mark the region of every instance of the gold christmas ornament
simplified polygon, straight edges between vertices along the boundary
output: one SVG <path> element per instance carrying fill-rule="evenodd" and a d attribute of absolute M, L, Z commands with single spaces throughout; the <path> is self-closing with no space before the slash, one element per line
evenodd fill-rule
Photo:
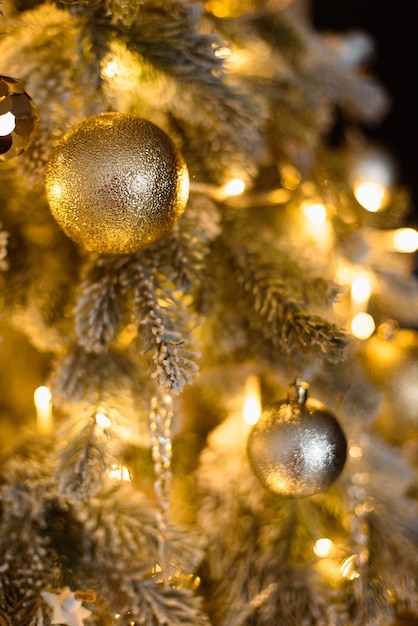
<path fill-rule="evenodd" d="M 302 381 L 289 386 L 287 400 L 273 403 L 264 409 L 259 420 L 250 432 L 247 447 L 250 463 L 255 474 L 262 484 L 271 491 L 282 496 L 300 498 L 314 495 L 328 489 L 339 476 L 345 464 L 347 443 L 344 434 L 334 415 L 321 403 L 307 397 L 308 385 Z"/>
<path fill-rule="evenodd" d="M 189 180 L 187 167 L 176 146 L 164 131 L 152 123 L 138 116 L 120 113 L 104 113 L 87 119 L 65 135 L 54 150 L 48 164 L 46 174 L 46 192 L 51 212 L 62 230 L 72 239 L 90 251 L 113 255 L 132 253 L 145 248 L 167 235 L 183 214 L 188 198 Z"/>
<path fill-rule="evenodd" d="M 418 331 L 410 329 L 399 329 L 393 324 L 387 323 L 378 328 L 378 332 L 365 343 L 362 352 L 365 368 L 372 383 L 382 391 L 383 399 L 376 421 L 376 430 L 390 441 L 401 443 L 407 438 L 418 437 Z"/>
<path fill-rule="evenodd" d="M 0 162 L 8 161 L 25 152 L 31 145 L 37 123 L 39 120 L 38 112 L 30 96 L 26 93 L 25 88 L 22 82 L 14 78 L 0 75 Z"/>

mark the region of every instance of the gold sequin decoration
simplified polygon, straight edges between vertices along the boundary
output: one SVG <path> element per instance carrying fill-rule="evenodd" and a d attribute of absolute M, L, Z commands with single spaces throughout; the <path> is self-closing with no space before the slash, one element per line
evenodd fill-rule
<path fill-rule="evenodd" d="M 22 82 L 16 79 L 9 77 L 0 75 L 0 162 L 8 161 L 20 155 L 28 149 L 32 142 L 35 131 L 36 125 L 39 120 L 37 109 L 30 96 L 26 93 L 25 88 Z"/>

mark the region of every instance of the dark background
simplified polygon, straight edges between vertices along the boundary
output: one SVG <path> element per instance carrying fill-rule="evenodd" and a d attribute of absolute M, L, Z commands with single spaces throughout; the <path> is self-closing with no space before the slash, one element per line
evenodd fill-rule
<path fill-rule="evenodd" d="M 372 70 L 390 95 L 392 102 L 391 109 L 383 121 L 375 128 L 366 129 L 366 135 L 387 147 L 393 155 L 398 165 L 398 184 L 406 186 L 410 189 L 413 212 L 408 220 L 418 226 L 418 96 L 417 88 L 418 78 L 418 0 L 353 0 L 346 2 L 335 0 L 311 0 L 311 15 L 314 26 L 319 30 L 342 32 L 349 30 L 361 30 L 370 34 L 374 41 L 376 52 L 372 61 Z"/>

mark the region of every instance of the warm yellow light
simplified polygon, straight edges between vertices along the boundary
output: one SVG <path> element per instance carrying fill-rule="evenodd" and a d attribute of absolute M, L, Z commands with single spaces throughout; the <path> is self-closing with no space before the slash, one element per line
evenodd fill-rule
<path fill-rule="evenodd" d="M 108 477 L 114 479 L 129 482 L 131 482 L 131 478 L 129 470 L 125 466 L 119 465 L 112 465 L 110 469 L 106 473 Z"/>
<path fill-rule="evenodd" d="M 352 281 L 351 288 L 351 298 L 357 302 L 362 303 L 368 302 L 371 294 L 371 284 L 369 278 L 365 275 L 359 275 Z"/>
<path fill-rule="evenodd" d="M 138 60 L 134 53 L 127 49 L 123 43 L 112 42 L 109 50 L 101 62 L 101 76 L 104 80 L 106 85 L 112 90 L 117 90 L 120 94 L 124 93 L 123 98 L 127 97 L 129 100 L 129 95 L 135 88 L 135 84 L 138 84 L 138 68 Z M 141 83 L 141 90 L 146 91 L 148 87 L 146 78 Z"/>
<path fill-rule="evenodd" d="M 331 226 L 327 218 L 327 208 L 321 203 L 310 200 L 306 200 L 301 204 L 300 209 L 305 219 L 302 225 L 303 232 L 310 238 L 314 240 L 319 247 L 325 251 L 329 249 L 332 242 L 333 236 Z"/>
<path fill-rule="evenodd" d="M 369 313 L 361 312 L 355 315 L 351 322 L 351 332 L 356 338 L 365 340 L 369 338 L 373 333 L 375 329 L 375 322 L 373 318 Z"/>
<path fill-rule="evenodd" d="M 282 167 L 280 171 L 281 179 L 283 186 L 287 189 L 291 190 L 295 190 L 300 183 L 302 178 L 301 174 L 293 165 L 287 164 Z"/>
<path fill-rule="evenodd" d="M 352 555 L 344 560 L 340 567 L 341 575 L 345 578 L 349 580 L 353 580 L 359 577 L 359 573 L 356 568 L 356 555 Z"/>
<path fill-rule="evenodd" d="M 35 390 L 34 395 L 34 401 L 37 406 L 41 408 L 44 408 L 50 404 L 52 397 L 50 390 L 47 386 L 40 386 Z"/>
<path fill-rule="evenodd" d="M 322 224 L 326 221 L 327 216 L 327 212 L 325 206 L 320 203 L 314 203 L 306 202 L 302 204 L 302 210 L 304 214 L 308 219 L 312 223 L 317 225 Z"/>
<path fill-rule="evenodd" d="M 401 228 L 394 231 L 393 237 L 394 247 L 396 251 L 408 253 L 413 253 L 417 251 L 418 247 L 418 233 L 415 229 L 409 228 Z"/>
<path fill-rule="evenodd" d="M 212 12 L 216 17 L 220 18 L 224 18 L 229 16 L 229 12 L 226 3 L 221 0 L 209 0 L 207 4 L 208 6 L 208 10 L 212 11 Z"/>
<path fill-rule="evenodd" d="M 8 135 L 14 131 L 16 124 L 16 117 L 10 112 L 0 115 L 0 136 L 4 136 Z"/>
<path fill-rule="evenodd" d="M 224 46 L 222 47 L 216 48 L 214 53 L 216 57 L 224 59 L 228 58 L 231 54 L 231 49 L 225 46 Z"/>
<path fill-rule="evenodd" d="M 108 416 L 102 413 L 98 412 L 95 417 L 97 425 L 99 426 L 104 430 L 110 427 L 111 425 L 111 421 Z"/>
<path fill-rule="evenodd" d="M 355 462 L 360 461 L 363 456 L 364 453 L 362 447 L 355 443 L 353 443 L 349 445 L 349 455 L 352 461 Z"/>
<path fill-rule="evenodd" d="M 56 200 L 60 200 L 63 194 L 63 188 L 61 184 L 59 183 L 52 183 L 48 189 L 49 194 L 51 198 Z"/>
<path fill-rule="evenodd" d="M 245 189 L 245 185 L 244 181 L 238 178 L 237 178 L 230 180 L 224 187 L 225 193 L 229 196 L 233 196 L 240 195 Z"/>
<path fill-rule="evenodd" d="M 52 396 L 48 387 L 44 386 L 39 386 L 34 393 L 34 401 L 36 412 L 37 429 L 42 434 L 49 434 L 52 430 Z"/>
<path fill-rule="evenodd" d="M 321 558 L 325 558 L 330 554 L 334 544 L 329 538 L 320 538 L 315 542 L 313 550 L 316 555 Z"/>
<path fill-rule="evenodd" d="M 118 75 L 119 71 L 119 65 L 116 60 L 109 60 L 103 68 L 101 73 L 103 77 L 108 78 L 113 78 Z"/>
<path fill-rule="evenodd" d="M 258 376 L 253 375 L 248 377 L 245 382 L 245 392 L 244 390 L 245 398 L 242 412 L 244 420 L 248 425 L 253 425 L 257 423 L 260 417 L 262 408 L 261 405 L 261 399 L 260 382 Z"/>
<path fill-rule="evenodd" d="M 348 285 L 352 282 L 353 278 L 353 266 L 347 263 L 344 259 L 340 259 L 337 264 L 336 273 L 336 279 L 339 284 L 344 285 Z"/>
<path fill-rule="evenodd" d="M 381 184 L 377 182 L 367 181 L 363 181 L 356 184 L 354 190 L 354 195 L 361 206 L 370 212 L 377 212 L 382 208 L 386 193 L 385 187 Z"/>

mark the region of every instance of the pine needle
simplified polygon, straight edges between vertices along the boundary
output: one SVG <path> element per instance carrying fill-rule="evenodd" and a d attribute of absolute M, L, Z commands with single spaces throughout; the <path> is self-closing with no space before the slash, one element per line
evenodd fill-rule
<path fill-rule="evenodd" d="M 187 383 L 191 383 L 198 370 L 198 366 L 195 362 L 199 355 L 194 346 L 191 336 L 191 318 L 182 301 L 170 285 L 164 285 L 164 278 L 160 281 L 158 275 L 159 268 L 154 265 L 151 257 L 144 255 L 137 255 L 124 269 L 123 279 L 126 289 L 132 292 L 132 319 L 138 331 L 141 350 L 143 354 L 150 353 L 153 365 L 152 378 L 156 378 L 159 384 L 168 392 L 179 393 Z"/>

